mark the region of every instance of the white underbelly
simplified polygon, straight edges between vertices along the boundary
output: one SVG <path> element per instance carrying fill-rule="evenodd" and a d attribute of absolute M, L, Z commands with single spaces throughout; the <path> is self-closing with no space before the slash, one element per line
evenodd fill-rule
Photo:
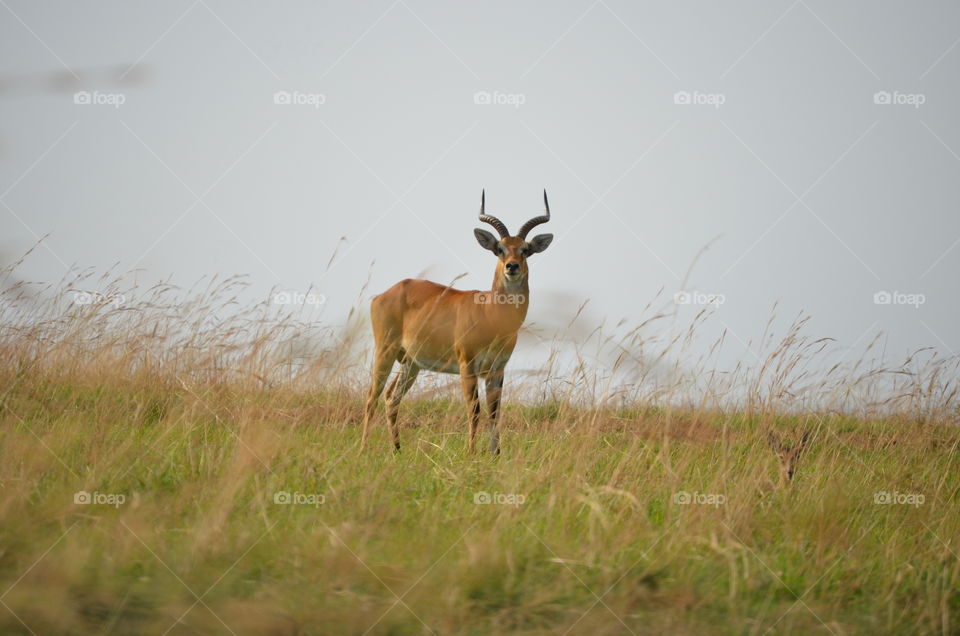
<path fill-rule="evenodd" d="M 420 356 L 414 356 L 414 361 L 420 369 L 436 372 L 458 374 L 459 372 L 459 364 L 443 360 L 434 360 Z"/>
<path fill-rule="evenodd" d="M 459 364 L 448 360 L 436 360 L 421 356 L 413 356 L 413 359 L 417 366 L 424 370 L 444 373 L 459 374 L 460 372 Z M 472 366 L 476 374 L 484 374 L 489 372 L 502 370 L 505 366 L 508 359 L 502 356 L 488 355 L 481 354 L 473 360 Z"/>

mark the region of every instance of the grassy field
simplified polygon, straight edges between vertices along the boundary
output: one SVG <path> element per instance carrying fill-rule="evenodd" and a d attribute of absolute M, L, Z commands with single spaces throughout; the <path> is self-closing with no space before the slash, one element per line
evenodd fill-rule
<path fill-rule="evenodd" d="M 349 343 L 329 352 L 298 382 L 273 381 L 262 341 L 227 346 L 229 325 L 207 325 L 220 340 L 203 340 L 191 321 L 210 309 L 184 305 L 164 323 L 154 309 L 128 312 L 107 297 L 83 306 L 51 305 L 3 325 L 0 382 L 0 634 L 321 634 L 922 633 L 960 633 L 960 532 L 957 411 L 952 391 L 932 409 L 894 409 L 877 416 L 782 410 L 746 402 L 743 409 L 681 408 L 646 402 L 589 405 L 578 399 L 522 400 L 507 392 L 503 417 L 503 455 L 466 454 L 464 410 L 453 389 L 417 395 L 401 407 L 403 453 L 390 453 L 382 411 L 367 451 L 358 453 L 362 390 L 335 381 L 334 368 L 355 356 Z M 811 431 L 791 483 L 779 482 L 779 458 L 767 442 L 773 429 L 790 445 Z M 939 395 L 951 385 L 937 379 Z"/>
<path fill-rule="evenodd" d="M 500 459 L 467 454 L 460 404 L 437 400 L 408 404 L 403 453 L 391 455 L 383 425 L 365 455 L 357 454 L 359 401 L 353 397 L 234 391 L 224 386 L 166 387 L 158 384 L 76 383 L 23 374 L 5 377 L 0 494 L 3 633 L 365 633 L 544 633 L 703 632 L 760 633 L 957 632 L 960 597 L 957 431 L 953 427 L 902 421 L 804 420 L 778 422 L 786 432 L 804 426 L 817 431 L 789 488 L 777 485 L 777 459 L 750 418 L 718 414 L 621 413 L 518 407 L 505 410 L 504 452 Z M 74 502 L 81 491 L 91 492 L 92 504 Z M 877 503 L 887 491 L 895 503 Z"/>

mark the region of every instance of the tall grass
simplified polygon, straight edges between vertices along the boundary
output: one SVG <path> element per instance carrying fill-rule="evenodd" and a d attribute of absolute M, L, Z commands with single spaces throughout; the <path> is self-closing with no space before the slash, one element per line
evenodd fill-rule
<path fill-rule="evenodd" d="M 126 276 L 80 272 L 47 287 L 16 280 L 17 263 L 0 273 L 0 633 L 470 633 L 957 633 L 960 629 L 960 518 L 958 503 L 957 361 L 925 350 L 893 366 L 871 352 L 845 363 L 832 342 L 807 335 L 803 316 L 777 336 L 777 320 L 752 347 L 756 357 L 730 369 L 711 368 L 726 336 L 704 350 L 692 344 L 709 311 L 678 331 L 671 316 L 651 309 L 635 325 L 585 331 L 575 320 L 557 334 L 533 329 L 524 337 L 550 351 L 537 373 L 510 374 L 503 415 L 503 454 L 498 460 L 465 452 L 465 417 L 454 375 L 424 379 L 401 409 L 403 453 L 391 454 L 382 418 L 364 455 L 357 452 L 370 337 L 361 303 L 343 326 L 322 325 L 270 300 L 243 306 L 243 279 L 214 279 L 186 291 L 167 283 L 141 289 Z M 805 429 L 814 433 L 790 485 L 779 485 L 777 457 L 765 440 L 770 428 L 795 441 Z"/>

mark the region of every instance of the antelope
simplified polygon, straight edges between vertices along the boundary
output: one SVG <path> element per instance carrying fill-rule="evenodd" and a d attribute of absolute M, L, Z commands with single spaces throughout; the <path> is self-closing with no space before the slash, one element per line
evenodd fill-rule
<path fill-rule="evenodd" d="M 547 249 L 553 239 L 553 234 L 540 234 L 527 241 L 526 237 L 533 228 L 550 220 L 549 203 L 544 189 L 545 214 L 528 220 L 513 237 L 502 221 L 485 213 L 485 189 L 482 193 L 479 220 L 497 229 L 499 239 L 484 229 L 474 229 L 478 244 L 498 257 L 492 287 L 489 291 L 464 291 L 426 280 L 404 279 L 371 300 L 371 319 L 375 345 L 375 356 L 365 410 L 360 449 L 365 447 L 370 421 L 374 417 L 379 399 L 395 361 L 401 365 L 386 392 L 387 418 L 395 452 L 401 450 L 397 419 L 400 402 L 412 385 L 421 369 L 460 375 L 469 423 L 468 453 L 473 451 L 481 412 L 478 389 L 478 377 L 484 380 L 491 438 L 490 447 L 493 456 L 500 453 L 498 419 L 505 367 L 511 356 L 528 309 L 528 258 Z"/>
<path fill-rule="evenodd" d="M 798 442 L 792 445 L 788 445 L 784 442 L 782 436 L 771 430 L 767 432 L 767 441 L 778 457 L 780 462 L 780 486 L 784 486 L 789 485 L 792 480 L 797 469 L 799 458 L 806 446 L 812 433 L 808 430 L 803 432 Z"/>

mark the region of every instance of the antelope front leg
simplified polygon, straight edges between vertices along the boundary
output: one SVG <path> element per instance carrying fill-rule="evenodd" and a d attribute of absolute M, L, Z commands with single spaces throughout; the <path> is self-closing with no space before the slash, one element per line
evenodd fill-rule
<path fill-rule="evenodd" d="M 491 453 L 498 456 L 500 452 L 499 441 L 499 425 L 498 421 L 500 401 L 503 383 L 503 372 L 492 373 L 485 378 L 485 391 L 489 414 L 489 422 L 491 437 Z"/>
<path fill-rule="evenodd" d="M 479 424 L 480 408 L 477 377 L 468 364 L 461 362 L 460 371 L 463 392 L 466 403 L 470 427 L 468 450 L 470 452 L 474 452 L 476 432 Z"/>

